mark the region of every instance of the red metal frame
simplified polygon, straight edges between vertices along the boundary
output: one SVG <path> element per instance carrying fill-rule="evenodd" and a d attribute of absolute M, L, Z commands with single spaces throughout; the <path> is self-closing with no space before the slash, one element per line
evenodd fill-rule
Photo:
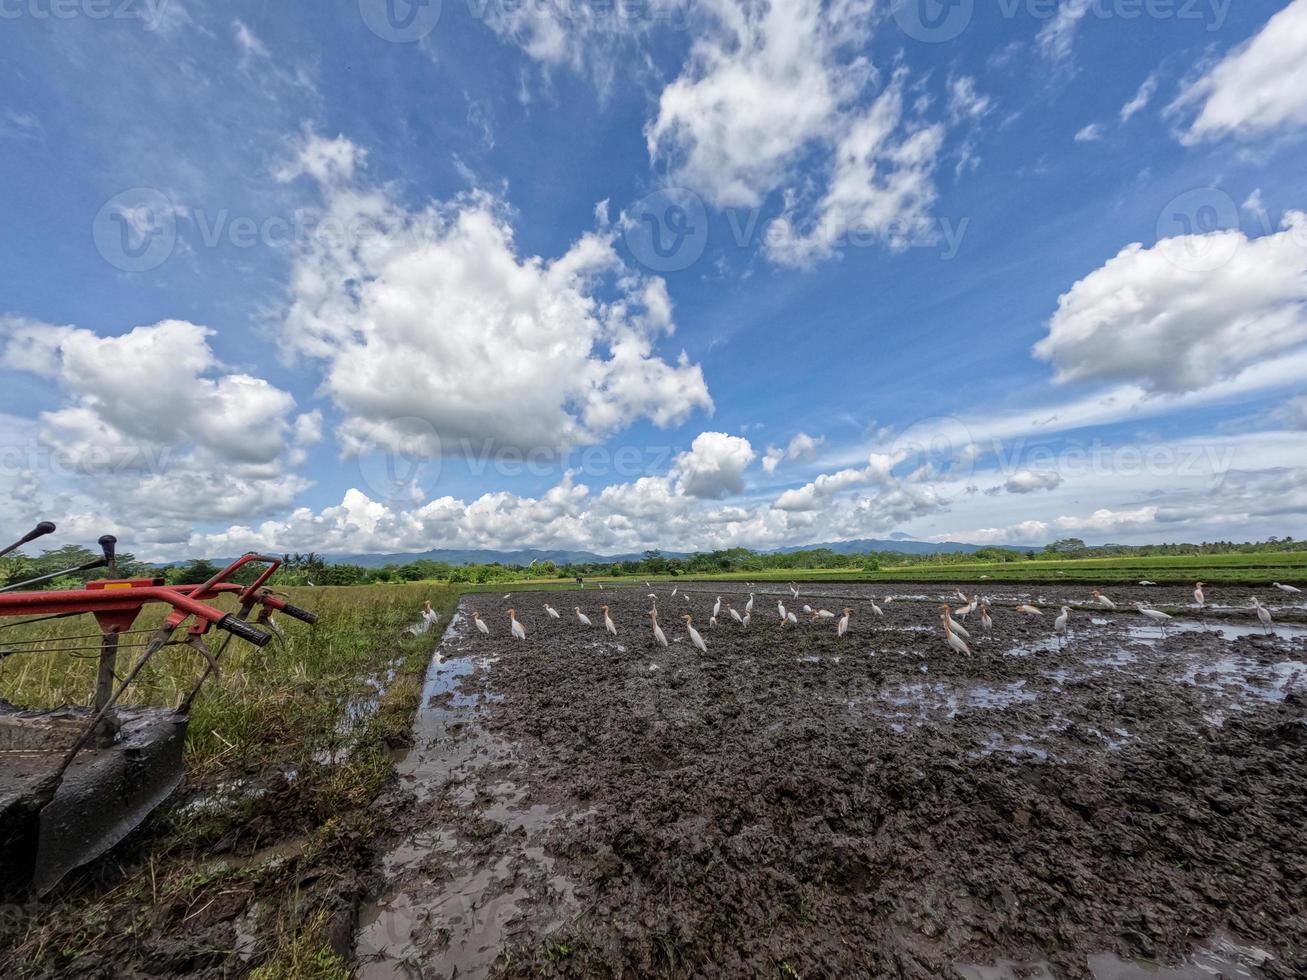
<path fill-rule="evenodd" d="M 172 607 L 164 623 L 175 630 L 191 617 L 195 619 L 188 631 L 191 636 L 203 635 L 230 615 L 204 601 L 226 594 L 234 594 L 242 606 L 263 605 L 279 611 L 287 606 L 287 601 L 267 592 L 264 587 L 282 563 L 279 559 L 251 552 L 234 561 L 207 582 L 197 585 L 164 585 L 160 579 L 99 580 L 87 583 L 83 589 L 73 590 L 0 593 L 0 617 L 60 615 L 82 613 L 93 614 L 105 635 L 129 630 L 147 603 L 164 603 Z M 242 567 L 253 562 L 267 563 L 268 567 L 247 587 L 226 580 Z"/>

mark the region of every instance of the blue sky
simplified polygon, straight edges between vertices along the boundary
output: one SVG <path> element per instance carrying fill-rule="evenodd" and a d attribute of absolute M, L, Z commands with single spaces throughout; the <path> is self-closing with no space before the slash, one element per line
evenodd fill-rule
<path fill-rule="evenodd" d="M 1036 544 L 1067 536 L 1130 542 L 1301 535 L 1307 503 L 1307 189 L 1307 4 L 1174 0 L 867 2 L 672 0 L 628 6 L 579 2 L 340 0 L 305 16 L 289 5 L 158 0 L 0 0 L 0 362 L 7 524 L 53 518 L 71 542 L 112 530 L 138 555 L 160 559 L 246 550 L 390 551 L 448 547 L 570 547 L 602 552 L 782 545 L 902 533 L 921 538 Z"/>

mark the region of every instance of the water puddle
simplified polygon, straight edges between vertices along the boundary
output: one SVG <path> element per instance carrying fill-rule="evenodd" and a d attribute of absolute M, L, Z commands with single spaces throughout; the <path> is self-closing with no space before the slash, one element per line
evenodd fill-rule
<path fill-rule="evenodd" d="M 1184 959 L 1179 966 L 1170 967 L 1148 961 L 1123 959 L 1114 953 L 1106 952 L 1087 955 L 1085 964 L 1088 972 L 1095 980 L 1263 980 L 1265 974 L 1262 967 L 1274 958 L 1269 952 L 1250 945 L 1240 944 L 1225 934 L 1217 934 Z M 1047 961 L 1020 962 L 1000 958 L 992 965 L 955 963 L 954 970 L 966 980 L 1056 980 L 1056 975 Z"/>
<path fill-rule="evenodd" d="M 396 767 L 403 785 L 416 798 L 413 810 L 405 820 L 411 827 L 382 859 L 387 882 L 382 894 L 361 912 L 356 948 L 361 980 L 407 977 L 481 977 L 489 974 L 504 947 L 522 930 L 544 935 L 556 927 L 575 902 L 572 883 L 554 869 L 554 860 L 544 852 L 543 837 L 560 819 L 576 817 L 563 808 L 529 801 L 525 765 L 513 745 L 489 733 L 480 722 L 485 709 L 495 696 L 485 689 L 485 673 L 495 660 L 473 656 L 461 633 L 466 620 L 459 614 L 452 622 L 428 671 L 414 725 L 414 746 L 396 755 Z"/>

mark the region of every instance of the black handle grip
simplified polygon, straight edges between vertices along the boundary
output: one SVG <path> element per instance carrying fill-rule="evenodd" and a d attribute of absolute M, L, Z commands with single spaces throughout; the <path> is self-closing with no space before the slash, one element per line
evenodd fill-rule
<path fill-rule="evenodd" d="M 316 624 L 318 619 L 317 614 L 301 608 L 289 603 L 285 603 L 280 610 L 286 615 L 311 625 Z"/>
<path fill-rule="evenodd" d="M 115 536 L 107 534 L 99 537 L 98 542 L 102 549 L 105 564 L 112 569 L 115 567 L 115 552 L 117 540 Z"/>
<path fill-rule="evenodd" d="M 272 639 L 272 635 L 243 620 L 232 614 L 228 614 L 216 623 L 218 628 L 223 629 L 244 640 L 258 647 L 263 647 Z"/>
<path fill-rule="evenodd" d="M 39 537 L 52 533 L 56 530 L 56 526 L 53 522 L 47 521 L 42 521 L 36 525 L 36 527 L 22 538 L 20 543 L 26 543 Z"/>

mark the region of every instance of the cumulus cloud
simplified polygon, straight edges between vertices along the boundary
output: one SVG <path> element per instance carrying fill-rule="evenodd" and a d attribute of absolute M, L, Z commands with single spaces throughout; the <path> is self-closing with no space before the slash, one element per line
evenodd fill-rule
<path fill-rule="evenodd" d="M 786 454 L 790 459 L 796 462 L 810 461 L 816 457 L 821 447 L 825 442 L 825 437 L 814 437 L 804 432 L 800 432 L 793 437 L 787 447 Z"/>
<path fill-rule="evenodd" d="M 304 450 L 320 438 L 320 415 L 294 415 L 294 398 L 262 379 L 225 370 L 207 344 L 212 330 L 186 321 L 168 320 L 105 338 L 87 329 L 10 318 L 0 324 L 4 339 L 0 365 L 48 379 L 64 399 L 62 406 L 40 415 L 40 440 L 54 450 L 58 465 L 44 476 L 51 485 L 58 476 L 93 478 L 96 498 L 112 505 L 118 518 L 141 514 L 148 498 L 151 515 L 193 520 L 263 513 L 287 507 L 310 483 L 288 471 L 301 462 Z"/>
<path fill-rule="evenodd" d="M 1009 493 L 1024 494 L 1042 490 L 1054 490 L 1063 483 L 1061 475 L 1053 471 L 1038 471 L 1024 470 L 1016 473 L 1007 479 L 1003 488 Z"/>
<path fill-rule="evenodd" d="M 642 418 L 666 428 L 713 406 L 700 368 L 683 353 L 669 361 L 655 351 L 656 344 L 675 330 L 665 283 L 627 268 L 614 249 L 614 229 L 583 234 L 562 256 L 552 259 L 520 254 L 506 205 L 482 190 L 414 211 L 354 178 L 363 156 L 350 142 L 309 135 L 287 176 L 304 173 L 318 181 L 324 204 L 323 222 L 346 233 L 316 236 L 296 258 L 291 278 L 292 301 L 282 329 L 287 345 L 325 364 L 322 390 L 345 414 L 337 434 L 347 452 L 374 448 L 447 454 L 564 449 L 601 439 Z"/>
<path fill-rule="evenodd" d="M 786 454 L 785 450 L 781 448 L 773 446 L 769 446 L 765 453 L 761 464 L 765 472 L 769 474 L 774 473 L 779 465 L 783 460 Z"/>
<path fill-rule="evenodd" d="M 899 249 L 917 236 L 936 195 L 932 180 L 944 129 L 907 116 L 902 89 L 907 75 L 898 70 L 870 104 L 865 97 L 878 75 L 862 51 L 869 36 L 873 6 L 864 0 L 773 0 L 769 4 L 710 0 L 698 6 L 705 22 L 680 75 L 661 92 L 657 113 L 645 129 L 650 158 L 668 162 L 671 181 L 692 188 L 718 207 L 757 207 L 776 190 L 786 190 L 785 214 L 768 226 L 765 239 L 768 255 L 781 265 L 807 265 L 835 254 L 850 233 Z M 949 92 L 954 116 L 976 119 L 990 108 L 988 98 L 977 93 L 971 78 L 956 79 Z M 817 183 L 800 178 L 800 165 L 822 173 Z"/>
<path fill-rule="evenodd" d="M 743 473 L 757 455 L 747 439 L 718 432 L 704 432 L 693 441 L 691 450 L 678 456 L 673 467 L 678 491 L 689 496 L 706 499 L 716 499 L 741 493 L 744 488 Z"/>
<path fill-rule="evenodd" d="M 1237 230 L 1165 239 L 1152 248 L 1131 244 L 1060 297 L 1046 337 L 1034 346 L 1034 355 L 1055 365 L 1057 381 L 1110 380 L 1134 382 L 1153 394 L 1192 392 L 1233 376 L 1250 364 L 1307 341 L 1307 214 L 1288 212 L 1278 232 L 1250 240 Z M 1218 264 L 1209 259 L 1229 255 Z"/>
<path fill-rule="evenodd" d="M 1167 110 L 1174 115 L 1196 107 L 1196 113 L 1181 138 L 1183 143 L 1192 144 L 1229 136 L 1245 139 L 1259 137 L 1284 128 L 1307 125 L 1307 0 L 1295 0 L 1272 17 L 1258 34 L 1237 48 L 1185 88 Z"/>

